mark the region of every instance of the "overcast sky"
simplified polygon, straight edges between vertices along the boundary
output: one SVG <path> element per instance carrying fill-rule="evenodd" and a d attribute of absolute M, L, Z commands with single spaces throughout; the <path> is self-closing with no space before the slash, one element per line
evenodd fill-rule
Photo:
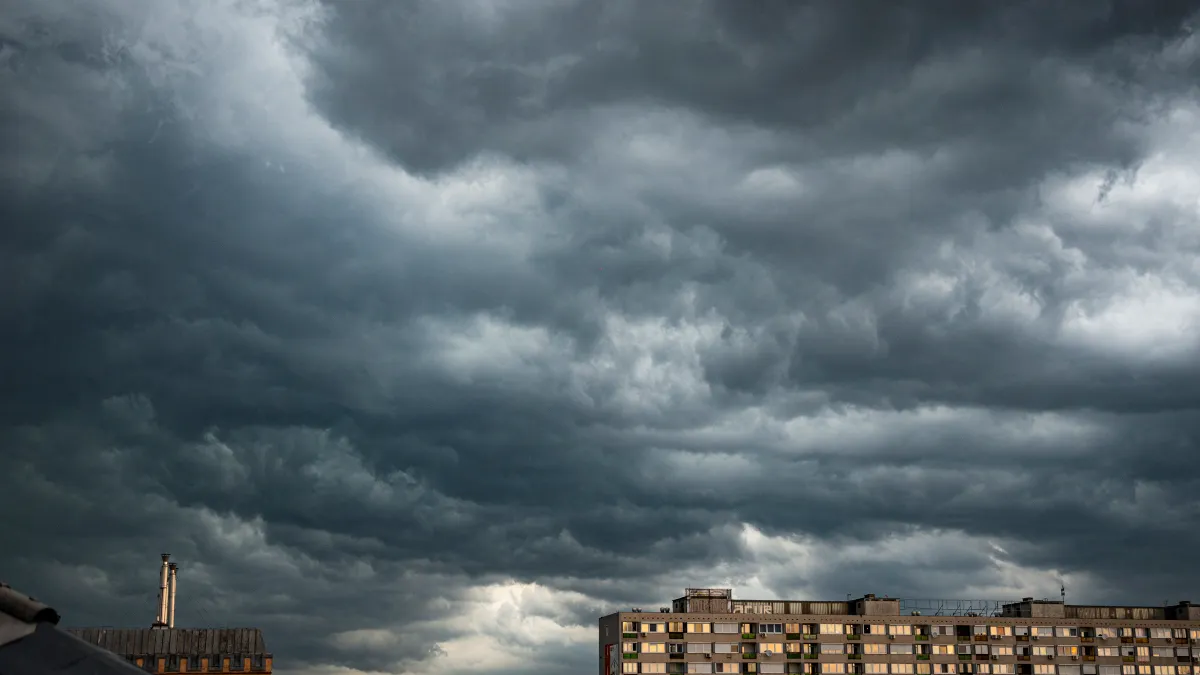
<path fill-rule="evenodd" d="M 1072 602 L 1156 603 L 1198 598 L 1194 563 L 1200 548 L 1200 40 L 1196 2 L 1141 0 L 736 2 L 668 0 L 2 0 L 0 29 L 0 578 L 56 606 L 70 625 L 150 625 L 160 551 L 179 561 L 179 625 L 260 625 L 282 673 L 551 674 L 594 670 L 596 617 L 629 606 L 659 607 L 689 585 L 733 586 L 736 596 L 835 599 L 866 592 L 913 598 L 1056 597 L 1062 580 Z"/>

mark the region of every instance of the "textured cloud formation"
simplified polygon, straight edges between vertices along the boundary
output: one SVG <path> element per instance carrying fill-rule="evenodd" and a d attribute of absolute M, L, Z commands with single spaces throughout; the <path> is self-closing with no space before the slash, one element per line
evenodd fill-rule
<path fill-rule="evenodd" d="M 167 549 L 180 563 L 180 624 L 263 626 L 281 672 L 545 673 L 592 668 L 594 618 L 625 605 L 658 606 L 687 585 L 732 584 L 739 595 L 832 598 L 869 591 L 904 597 L 1052 596 L 1064 580 L 1075 600 L 1155 603 L 1187 597 L 1200 520 L 1200 384 L 1200 43 L 1196 2 L 790 2 L 511 0 L 317 2 L 313 0 L 17 0 L 0 7 L 0 514 L 0 576 L 57 606 L 71 624 L 146 625 L 152 617 L 156 554 Z"/>

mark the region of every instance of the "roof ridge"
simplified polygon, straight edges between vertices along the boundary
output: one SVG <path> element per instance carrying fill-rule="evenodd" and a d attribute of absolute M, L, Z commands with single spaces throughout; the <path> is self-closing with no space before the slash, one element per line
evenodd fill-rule
<path fill-rule="evenodd" d="M 0 582 L 0 611 L 26 623 L 44 623 L 58 624 L 61 617 L 53 608 L 29 596 L 17 591 L 7 584 Z"/>

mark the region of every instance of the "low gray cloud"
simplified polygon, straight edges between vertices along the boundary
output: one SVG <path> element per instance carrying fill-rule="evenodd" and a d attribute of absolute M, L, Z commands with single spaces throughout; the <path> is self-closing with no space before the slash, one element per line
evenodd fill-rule
<path fill-rule="evenodd" d="M 0 220 L 0 449 L 0 527 L 0 575 L 56 606 L 72 624 L 146 624 L 153 603 L 155 554 L 169 549 L 182 564 L 180 615 L 187 625 L 261 624 L 280 668 L 296 672 L 548 672 L 592 666 L 593 618 L 623 605 L 658 606 L 687 585 L 732 584 L 740 595 L 987 597 L 1054 594 L 1064 580 L 1077 600 L 1140 603 L 1185 594 L 1197 513 L 1199 277 L 1195 3 L 993 3 L 594 3 L 573 1 L 153 3 L 12 2 L 0 12 Z"/>

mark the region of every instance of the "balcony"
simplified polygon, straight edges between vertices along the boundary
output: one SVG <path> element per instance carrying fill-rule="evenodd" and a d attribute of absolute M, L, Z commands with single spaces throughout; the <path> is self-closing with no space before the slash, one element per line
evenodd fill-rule
<path fill-rule="evenodd" d="M 623 658 L 626 659 L 636 659 L 638 658 L 638 654 L 636 653 L 623 653 Z"/>
<path fill-rule="evenodd" d="M 1096 657 L 1093 655 L 1084 655 L 1082 660 L 1089 661 L 1095 661 Z"/>
<path fill-rule="evenodd" d="M 862 659 L 862 655 L 860 654 L 847 654 L 847 659 L 852 660 L 860 660 Z"/>
<path fill-rule="evenodd" d="M 1080 636 L 1080 641 L 1084 643 L 1090 643 L 1094 642 L 1094 637 L 1090 636 Z"/>
<path fill-rule="evenodd" d="M 931 636 L 918 634 L 913 636 L 915 641 L 927 641 L 931 638 L 929 637 Z"/>
<path fill-rule="evenodd" d="M 1124 644 L 1132 644 L 1133 642 L 1133 638 L 1131 637 L 1120 637 L 1120 642 Z"/>
<path fill-rule="evenodd" d="M 742 633 L 741 636 L 742 639 L 755 639 L 756 635 L 753 633 Z"/>
<path fill-rule="evenodd" d="M 685 634 L 682 632 L 668 632 L 668 639 L 679 640 L 685 639 Z"/>
<path fill-rule="evenodd" d="M 975 654 L 975 660 L 980 661 L 985 661 L 989 660 L 989 655 L 987 654 Z"/>
<path fill-rule="evenodd" d="M 804 653 L 803 656 L 806 659 L 814 659 L 818 658 L 818 654 L 816 653 Z"/>
<path fill-rule="evenodd" d="M 1123 656 L 1121 657 L 1123 662 L 1133 662 L 1135 661 L 1135 657 L 1133 656 Z"/>
<path fill-rule="evenodd" d="M 669 659 L 683 659 L 685 658 L 685 654 L 683 653 L 670 653 L 669 655 Z"/>
<path fill-rule="evenodd" d="M 847 640 L 861 640 L 861 635 L 859 634 L 846 634 L 846 636 L 845 636 Z"/>
<path fill-rule="evenodd" d="M 757 653 L 751 652 L 742 652 L 742 659 L 757 659 Z"/>
<path fill-rule="evenodd" d="M 971 641 L 971 637 L 966 635 L 961 635 L 957 636 L 957 641 L 962 642 L 967 642 Z"/>
<path fill-rule="evenodd" d="M 802 653 L 794 652 L 786 652 L 786 659 L 800 659 L 804 656 Z"/>
<path fill-rule="evenodd" d="M 802 635 L 804 640 L 809 640 L 814 641 L 819 639 L 819 634 L 810 634 L 806 633 Z"/>
<path fill-rule="evenodd" d="M 1134 642 L 1141 643 L 1147 643 L 1149 642 L 1149 638 L 1143 637 L 1136 637 Z"/>
<path fill-rule="evenodd" d="M 786 633 L 786 640 L 801 640 L 803 635 L 799 633 Z"/>
<path fill-rule="evenodd" d="M 966 661 L 971 660 L 972 655 L 970 654 L 958 654 L 958 659 L 961 661 Z"/>
<path fill-rule="evenodd" d="M 1186 638 L 1175 638 L 1174 643 L 1178 645 L 1187 645 L 1188 643 L 1188 639 Z"/>
<path fill-rule="evenodd" d="M 986 642 L 988 638 L 987 634 L 977 634 L 973 636 L 975 641 Z"/>
<path fill-rule="evenodd" d="M 1024 654 L 1020 654 L 1016 655 L 1016 660 L 1019 661 L 1030 661 L 1031 659 L 1030 655 Z"/>
<path fill-rule="evenodd" d="M 916 660 L 923 660 L 927 661 L 931 659 L 929 654 L 917 654 L 916 656 Z"/>
<path fill-rule="evenodd" d="M 637 638 L 638 634 L 637 633 L 629 632 L 623 632 L 622 637 L 627 639 L 632 638 Z"/>

